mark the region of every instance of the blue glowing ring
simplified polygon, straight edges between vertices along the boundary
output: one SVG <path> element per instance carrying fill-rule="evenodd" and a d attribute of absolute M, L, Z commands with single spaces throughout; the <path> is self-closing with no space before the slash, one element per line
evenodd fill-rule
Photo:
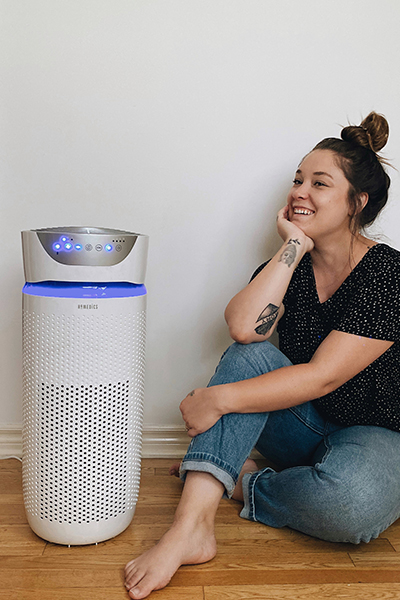
<path fill-rule="evenodd" d="M 27 295 L 45 297 L 98 299 L 117 298 L 125 298 L 146 295 L 147 291 L 144 284 L 136 284 L 125 282 L 86 283 L 72 282 L 45 281 L 34 283 L 26 283 L 23 289 L 23 293 Z"/>

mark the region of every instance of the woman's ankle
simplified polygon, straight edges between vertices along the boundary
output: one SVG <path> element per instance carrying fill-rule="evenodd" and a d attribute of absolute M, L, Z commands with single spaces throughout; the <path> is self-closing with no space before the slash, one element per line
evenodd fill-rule
<path fill-rule="evenodd" d="M 187 474 L 181 498 L 175 514 L 174 523 L 181 526 L 186 525 L 190 527 L 190 524 L 195 522 L 199 525 L 203 524 L 213 526 L 217 510 L 224 491 L 224 486 L 210 473 L 189 471 Z"/>

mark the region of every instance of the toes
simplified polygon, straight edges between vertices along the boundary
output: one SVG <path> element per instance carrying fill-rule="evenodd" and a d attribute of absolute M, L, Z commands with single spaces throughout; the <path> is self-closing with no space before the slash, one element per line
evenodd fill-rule
<path fill-rule="evenodd" d="M 150 595 L 153 590 L 157 590 L 162 588 L 166 586 L 169 582 L 169 580 L 160 582 L 157 577 L 153 577 L 151 574 L 147 574 L 140 582 L 139 584 L 135 586 L 130 588 L 128 593 L 131 598 L 135 600 L 140 600 L 145 598 Z"/>
<path fill-rule="evenodd" d="M 125 568 L 124 572 L 125 576 L 125 580 L 128 580 L 131 574 L 135 571 L 136 571 L 136 565 L 133 563 L 128 563 Z"/>
<path fill-rule="evenodd" d="M 177 462 L 172 465 L 169 470 L 169 474 L 172 476 L 174 475 L 177 477 L 179 477 L 180 462 Z"/>
<path fill-rule="evenodd" d="M 129 597 L 135 600 L 139 600 L 143 598 L 144 598 L 150 594 L 152 590 L 151 590 L 147 593 L 146 593 L 138 586 L 136 586 L 128 591 Z"/>
<path fill-rule="evenodd" d="M 132 569 L 136 568 L 136 561 L 134 560 L 132 560 L 126 564 L 124 569 L 125 577 L 131 570 L 132 572 Z"/>
<path fill-rule="evenodd" d="M 153 591 L 154 587 L 150 585 L 146 585 L 146 583 L 137 581 L 138 586 L 133 583 L 129 586 L 128 591 L 129 596 L 134 599 L 137 600 L 145 598 Z"/>
<path fill-rule="evenodd" d="M 144 574 L 140 572 L 140 571 L 135 564 L 128 569 L 126 569 L 125 576 L 125 586 L 127 590 L 129 590 L 139 583 L 142 578 L 143 578 Z"/>

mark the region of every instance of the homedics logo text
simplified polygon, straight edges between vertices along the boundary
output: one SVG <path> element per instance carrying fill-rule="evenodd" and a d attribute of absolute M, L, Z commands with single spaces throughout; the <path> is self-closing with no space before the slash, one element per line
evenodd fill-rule
<path fill-rule="evenodd" d="M 79 304 L 78 307 L 78 309 L 89 309 L 87 310 L 94 309 L 98 309 L 98 305 L 96 304 Z"/>

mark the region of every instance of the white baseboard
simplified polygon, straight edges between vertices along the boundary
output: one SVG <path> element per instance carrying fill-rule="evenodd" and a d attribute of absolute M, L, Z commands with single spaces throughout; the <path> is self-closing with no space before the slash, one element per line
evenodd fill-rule
<path fill-rule="evenodd" d="M 170 427 L 144 427 L 143 432 L 142 458 L 182 458 L 186 453 L 190 440 L 184 428 Z"/>
<path fill-rule="evenodd" d="M 173 426 L 155 427 L 145 426 L 143 429 L 143 435 L 142 458 L 181 458 L 185 455 L 190 439 L 184 429 Z M 4 426 L 0 428 L 0 459 L 8 457 L 22 457 L 22 428 L 15 426 Z M 250 456 L 254 459 L 260 458 L 259 453 L 254 449 Z"/>
<path fill-rule="evenodd" d="M 182 458 L 185 454 L 190 440 L 184 428 L 173 427 L 153 427 L 145 426 L 143 429 L 143 439 L 142 458 Z M 21 427 L 11 426 L 4 426 L 0 428 L 0 459 L 10 456 L 22 457 L 22 431 Z"/>
<path fill-rule="evenodd" d="M 0 427 L 0 459 L 12 456 L 21 458 L 22 454 L 22 431 L 20 427 L 6 426 Z"/>

